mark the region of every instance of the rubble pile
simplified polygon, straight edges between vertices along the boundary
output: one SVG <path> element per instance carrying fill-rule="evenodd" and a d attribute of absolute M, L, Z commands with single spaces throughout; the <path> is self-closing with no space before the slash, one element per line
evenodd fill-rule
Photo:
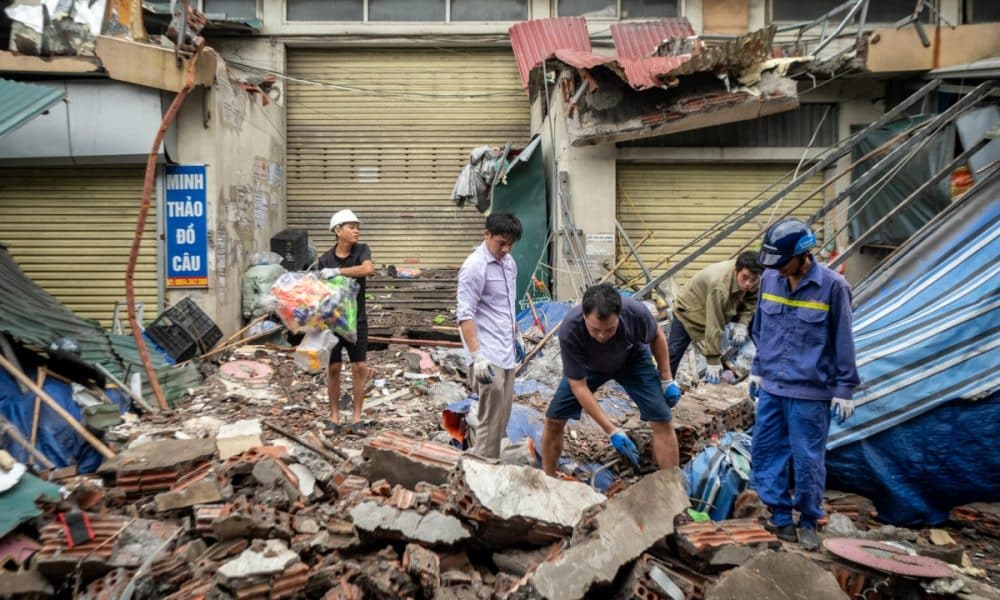
<path fill-rule="evenodd" d="M 694 522 L 682 472 L 652 469 L 649 433 L 631 410 L 608 410 L 644 450 L 642 469 L 625 468 L 608 449 L 605 435 L 587 418 L 568 427 L 566 451 L 573 464 L 598 463 L 608 468 L 617 478 L 604 494 L 592 487 L 594 477 L 547 478 L 536 466 L 486 461 L 464 454 L 441 428 L 441 409 L 465 398 L 463 364 L 449 351 L 392 347 L 372 353 L 366 430 L 334 434 L 321 423 L 328 408 L 324 378 L 295 370 L 290 352 L 276 347 L 245 348 L 229 354 L 219 367 L 202 365 L 209 377 L 172 411 L 130 420 L 104 435 L 118 455 L 104 461 L 97 473 L 63 480 L 64 496 L 39 501 L 42 512 L 2 540 L 28 549 L 10 573 L 10 589 L 26 595 L 90 598 L 577 598 L 582 596 L 632 598 L 742 598 L 746 589 L 772 590 L 776 597 L 836 598 L 869 590 L 960 590 L 960 597 L 990 597 L 989 579 L 996 577 L 995 506 L 983 504 L 957 508 L 953 518 L 966 527 L 951 537 L 942 530 L 918 532 L 878 525 L 873 504 L 858 495 L 829 492 L 825 538 L 875 545 L 888 540 L 912 550 L 936 569 L 928 579 L 895 573 L 824 552 L 806 554 L 763 529 L 762 507 L 751 490 L 738 497 L 732 520 Z M 753 407 L 735 387 L 703 386 L 689 391 L 674 412 L 684 462 L 722 433 L 750 427 Z M 544 410 L 550 392 L 537 381 L 515 400 L 526 410 Z M 627 402 L 621 390 L 609 385 L 598 396 L 611 409 Z"/>

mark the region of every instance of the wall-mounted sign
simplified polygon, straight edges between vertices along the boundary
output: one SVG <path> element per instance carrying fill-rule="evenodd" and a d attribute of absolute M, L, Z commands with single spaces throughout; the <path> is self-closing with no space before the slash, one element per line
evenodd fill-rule
<path fill-rule="evenodd" d="M 166 228 L 167 287 L 208 287 L 207 200 L 206 169 L 204 165 L 167 165 L 166 170 L 166 197 L 165 202 Z"/>

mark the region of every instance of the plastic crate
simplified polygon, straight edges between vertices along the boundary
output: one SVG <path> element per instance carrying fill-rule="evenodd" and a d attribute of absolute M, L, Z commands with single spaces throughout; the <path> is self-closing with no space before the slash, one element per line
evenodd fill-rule
<path fill-rule="evenodd" d="M 179 362 L 207 352 L 222 338 L 222 332 L 214 322 L 189 298 L 185 298 L 158 316 L 146 329 L 146 334 L 163 349 L 166 353 Z"/>
<path fill-rule="evenodd" d="M 281 266 L 289 271 L 300 271 L 308 266 L 308 234 L 306 230 L 298 229 L 286 229 L 273 236 L 270 241 L 270 250 L 282 256 Z"/>

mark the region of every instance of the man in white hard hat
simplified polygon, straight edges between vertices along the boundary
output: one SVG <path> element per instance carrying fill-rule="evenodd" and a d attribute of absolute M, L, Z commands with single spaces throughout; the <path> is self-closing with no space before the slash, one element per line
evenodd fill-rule
<path fill-rule="evenodd" d="M 370 248 L 367 244 L 359 242 L 360 232 L 360 220 L 351 210 L 345 209 L 337 212 L 330 219 L 330 230 L 336 237 L 336 244 L 319 258 L 320 276 L 326 279 L 340 275 L 357 279 L 359 285 L 356 342 L 352 343 L 339 339 L 332 352 L 328 373 L 328 395 L 331 416 L 328 425 L 336 434 L 342 430 L 339 413 L 340 388 L 343 350 L 347 351 L 351 363 L 353 400 L 353 419 L 350 428 L 354 431 L 360 429 L 365 385 L 368 372 L 365 364 L 367 349 L 368 327 L 365 303 L 366 278 L 374 272 Z"/>

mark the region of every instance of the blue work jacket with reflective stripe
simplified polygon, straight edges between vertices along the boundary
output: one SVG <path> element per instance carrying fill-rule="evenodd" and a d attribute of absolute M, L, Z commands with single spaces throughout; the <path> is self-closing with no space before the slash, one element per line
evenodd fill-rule
<path fill-rule="evenodd" d="M 787 277 L 781 276 L 777 270 L 767 269 L 761 279 L 759 299 L 752 325 L 751 336 L 757 347 L 751 373 L 762 377 L 762 388 L 772 394 L 795 398 L 829 401 L 833 397 L 851 399 L 854 388 L 859 384 L 852 331 L 851 294 L 850 287 L 842 276 L 816 262 L 813 257 L 812 265 L 800 282 L 798 288 L 792 291 Z"/>

